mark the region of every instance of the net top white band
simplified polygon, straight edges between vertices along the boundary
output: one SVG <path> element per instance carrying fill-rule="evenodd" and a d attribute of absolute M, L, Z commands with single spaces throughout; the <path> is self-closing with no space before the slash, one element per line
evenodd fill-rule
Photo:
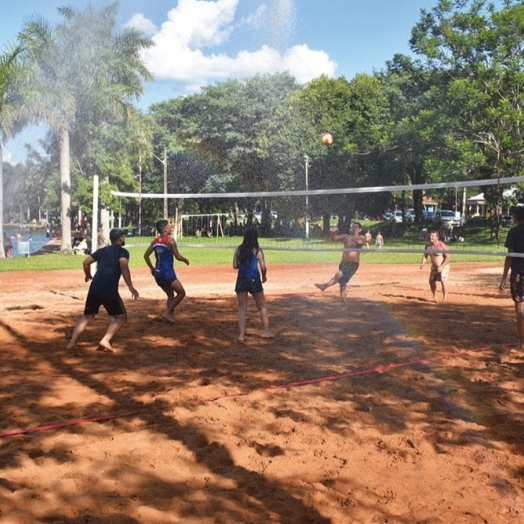
<path fill-rule="evenodd" d="M 310 190 L 283 191 L 263 192 L 212 193 L 141 193 L 114 191 L 111 192 L 112 195 L 120 197 L 139 198 L 197 198 L 201 199 L 222 198 L 265 197 L 290 196 L 305 196 L 339 194 L 374 193 L 381 192 L 426 189 L 438 189 L 472 187 L 503 184 L 510 184 L 524 181 L 524 176 L 496 178 L 478 180 L 423 184 L 384 186 L 330 189 Z"/>

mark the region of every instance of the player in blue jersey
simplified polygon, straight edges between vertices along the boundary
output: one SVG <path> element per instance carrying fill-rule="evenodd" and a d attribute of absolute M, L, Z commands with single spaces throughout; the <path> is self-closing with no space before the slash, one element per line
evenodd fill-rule
<path fill-rule="evenodd" d="M 138 299 L 139 295 L 138 291 L 133 287 L 128 263 L 129 259 L 129 253 L 125 248 L 125 232 L 120 229 L 112 229 L 110 233 L 111 245 L 99 249 L 83 260 L 83 268 L 86 282 L 91 282 L 86 301 L 83 315 L 76 324 L 70 341 L 67 348 L 71 349 L 75 348 L 79 337 L 98 313 L 100 306 L 104 306 L 108 314 L 113 317 L 104 336 L 98 343 L 100 350 L 112 352 L 111 340 L 125 323 L 127 319 L 126 310 L 118 291 L 119 282 L 121 275 L 134 299 Z M 97 261 L 97 270 L 93 278 L 91 275 L 91 265 Z"/>
<path fill-rule="evenodd" d="M 156 223 L 156 228 L 159 236 L 153 240 L 143 256 L 152 273 L 158 286 L 167 294 L 167 306 L 165 311 L 163 312 L 162 317 L 170 322 L 174 322 L 174 310 L 184 298 L 186 293 L 182 284 L 175 273 L 174 266 L 174 258 L 188 265 L 190 261 L 179 253 L 176 241 L 170 236 L 172 231 L 171 226 L 167 220 L 161 220 Z M 152 265 L 150 255 L 155 252 L 156 264 Z"/>
<path fill-rule="evenodd" d="M 235 289 L 237 296 L 239 309 L 238 314 L 239 335 L 238 340 L 243 342 L 245 334 L 245 326 L 247 310 L 247 298 L 248 292 L 253 296 L 261 318 L 266 338 L 271 338 L 274 336 L 270 330 L 267 309 L 262 284 L 266 282 L 267 267 L 265 263 L 264 254 L 258 243 L 258 232 L 256 228 L 252 227 L 245 231 L 243 242 L 235 251 L 233 261 L 233 268 L 238 270 L 238 274 Z"/>

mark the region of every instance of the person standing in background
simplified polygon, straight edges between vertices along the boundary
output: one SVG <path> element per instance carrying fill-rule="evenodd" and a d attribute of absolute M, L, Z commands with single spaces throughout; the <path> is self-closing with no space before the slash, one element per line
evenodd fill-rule
<path fill-rule="evenodd" d="M 511 269 L 510 283 L 511 293 L 515 306 L 518 340 L 517 349 L 524 349 L 524 258 L 507 256 L 505 259 L 502 277 L 500 282 L 499 291 L 502 292 L 506 285 L 507 276 L 510 269 Z M 524 254 L 524 206 L 517 206 L 512 209 L 513 220 L 515 224 L 508 232 L 505 245 L 509 253 L 520 253 Z"/>

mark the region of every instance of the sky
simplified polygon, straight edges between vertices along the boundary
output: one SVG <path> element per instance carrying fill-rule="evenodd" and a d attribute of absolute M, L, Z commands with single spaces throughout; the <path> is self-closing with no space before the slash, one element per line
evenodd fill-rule
<path fill-rule="evenodd" d="M 144 84 L 145 93 L 138 105 L 145 111 L 151 104 L 197 92 L 201 87 L 234 78 L 246 78 L 258 73 L 290 72 L 301 84 L 324 74 L 330 77 L 344 77 L 350 80 L 358 73 L 371 73 L 382 68 L 397 53 L 409 54 L 410 31 L 420 18 L 421 9 L 429 10 L 437 5 L 437 0 L 254 0 L 119 0 L 118 28 L 135 27 L 153 40 L 154 45 L 144 53 L 143 59 L 156 80 Z M 0 46 L 3 50 L 8 43 L 15 42 L 17 34 L 27 22 L 35 18 L 42 18 L 53 24 L 62 20 L 57 8 L 66 5 L 82 12 L 90 3 L 98 7 L 109 5 L 110 0 L 0 0 Z M 7 143 L 5 161 L 16 161 L 23 148 L 21 141 L 28 141 L 26 134 Z"/>

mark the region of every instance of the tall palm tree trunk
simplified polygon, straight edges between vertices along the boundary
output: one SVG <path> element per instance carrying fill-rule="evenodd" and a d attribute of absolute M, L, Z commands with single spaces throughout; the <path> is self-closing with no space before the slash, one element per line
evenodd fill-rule
<path fill-rule="evenodd" d="M 3 200 L 3 145 L 0 139 L 0 259 L 5 257 L 4 245 L 3 241 L 4 237 L 3 224 L 3 207 L 4 209 Z"/>

